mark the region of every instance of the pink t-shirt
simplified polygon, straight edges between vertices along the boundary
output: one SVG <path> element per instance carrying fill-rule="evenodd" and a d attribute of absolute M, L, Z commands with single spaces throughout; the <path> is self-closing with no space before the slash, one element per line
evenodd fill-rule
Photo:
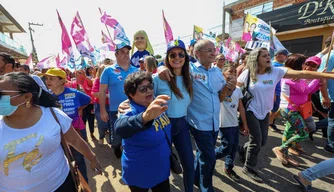
<path fill-rule="evenodd" d="M 89 85 L 88 82 L 89 80 L 86 78 L 83 82 L 77 81 L 72 82 L 72 87 L 73 85 L 76 89 L 78 84 L 79 85 L 78 88 L 78 90 L 83 92 L 89 96 L 90 96 L 91 100 L 93 98 L 92 95 L 91 91 L 92 89 L 92 85 Z M 93 103 L 93 100 L 90 102 Z"/>
<path fill-rule="evenodd" d="M 100 80 L 99 78 L 95 78 L 93 84 L 92 88 L 91 93 L 98 92 L 99 92 L 100 84 Z M 99 104 L 99 100 L 98 97 L 96 97 L 92 96 L 93 100 L 93 102 Z M 106 99 L 106 104 L 109 105 L 109 100 L 107 96 Z M 108 97 L 108 89 L 106 94 L 107 94 Z"/>

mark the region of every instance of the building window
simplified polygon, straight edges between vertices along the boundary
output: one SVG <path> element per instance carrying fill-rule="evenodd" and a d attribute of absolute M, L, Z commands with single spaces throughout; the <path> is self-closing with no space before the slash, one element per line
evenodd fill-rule
<path fill-rule="evenodd" d="M 269 12 L 273 10 L 273 2 L 270 2 L 263 4 L 253 7 L 249 9 L 244 10 L 245 15 L 246 14 L 248 13 L 254 16 L 256 16 L 263 13 Z"/>

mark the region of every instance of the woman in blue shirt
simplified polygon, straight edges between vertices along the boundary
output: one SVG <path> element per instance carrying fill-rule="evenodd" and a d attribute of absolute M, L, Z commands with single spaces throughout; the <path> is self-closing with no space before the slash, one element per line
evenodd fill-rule
<path fill-rule="evenodd" d="M 184 43 L 180 40 L 175 40 L 170 42 L 167 48 L 167 52 L 165 64 L 166 66 L 171 72 L 173 76 L 170 81 L 161 80 L 158 75 L 153 77 L 154 83 L 154 92 L 155 96 L 162 95 L 167 95 L 171 98 L 168 104 L 168 109 L 166 113 L 170 120 L 172 125 L 172 140 L 180 158 L 181 163 L 184 170 L 183 177 L 184 188 L 186 192 L 193 192 L 194 176 L 194 159 L 188 124 L 186 120 L 187 110 L 193 94 L 192 83 L 189 66 L 189 56 L 187 55 Z"/>
<path fill-rule="evenodd" d="M 153 84 L 151 75 L 146 72 L 140 71 L 131 74 L 127 77 L 124 83 L 124 91 L 130 101 L 130 109 L 116 120 L 115 125 L 116 133 L 122 137 L 123 151 L 121 162 L 122 162 L 122 178 L 129 187 L 132 192 L 143 191 L 147 191 L 150 189 L 154 192 L 170 192 L 169 178 L 170 172 L 170 157 L 171 151 L 166 136 L 171 139 L 171 126 L 170 121 L 164 112 L 168 108 L 166 105 L 169 97 L 165 95 L 158 96 L 154 101 Z"/>

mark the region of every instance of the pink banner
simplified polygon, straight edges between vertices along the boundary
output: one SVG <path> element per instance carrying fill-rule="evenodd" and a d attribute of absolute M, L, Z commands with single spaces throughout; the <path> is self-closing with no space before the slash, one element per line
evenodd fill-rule
<path fill-rule="evenodd" d="M 32 54 L 32 52 L 27 59 L 25 63 L 26 66 L 27 64 L 32 71 L 34 67 L 33 68 Z"/>
<path fill-rule="evenodd" d="M 166 41 L 166 45 L 167 44 L 174 39 L 173 37 L 172 30 L 170 26 L 165 17 L 163 9 L 162 11 L 163 21 L 164 33 Z"/>
<path fill-rule="evenodd" d="M 103 47 L 103 50 L 111 51 L 115 51 L 116 49 L 116 44 L 104 33 L 101 29 L 102 37 L 102 43 L 105 44 L 101 47 Z"/>

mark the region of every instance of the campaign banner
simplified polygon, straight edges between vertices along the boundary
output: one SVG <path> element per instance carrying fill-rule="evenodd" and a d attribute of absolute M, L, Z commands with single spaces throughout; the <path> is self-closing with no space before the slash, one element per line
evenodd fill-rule
<path fill-rule="evenodd" d="M 247 15 L 244 22 L 244 27 L 242 36 L 242 40 L 247 42 L 248 41 L 257 41 L 255 40 L 262 41 L 270 41 L 270 29 L 271 29 L 273 34 L 275 34 L 277 32 L 261 19 L 258 18 L 250 14 L 247 14 Z"/>
<path fill-rule="evenodd" d="M 269 42 L 265 41 L 248 41 L 245 46 L 245 48 L 249 49 L 253 49 L 261 47 L 268 48 L 266 49 L 270 50 L 270 42 L 268 41 Z"/>

